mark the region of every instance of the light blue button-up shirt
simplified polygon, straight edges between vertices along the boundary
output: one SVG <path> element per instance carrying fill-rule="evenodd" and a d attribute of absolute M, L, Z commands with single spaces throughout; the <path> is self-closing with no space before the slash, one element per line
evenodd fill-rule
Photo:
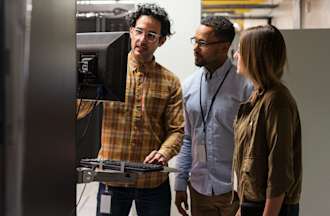
<path fill-rule="evenodd" d="M 181 150 L 176 159 L 176 166 L 179 171 L 175 179 L 175 191 L 186 191 L 188 181 L 190 176 L 190 182 L 193 188 L 200 193 L 206 195 L 217 195 L 232 191 L 231 176 L 233 151 L 234 147 L 234 140 L 233 123 L 241 103 L 247 100 L 253 89 L 252 84 L 236 73 L 236 68 L 229 59 L 210 76 L 210 74 L 205 67 L 202 67 L 191 76 L 184 82 L 183 89 L 185 112 L 185 134 Z M 222 85 L 211 108 L 212 97 L 214 96 L 227 71 L 229 71 L 227 76 Z M 205 122 L 205 133 L 202 118 L 200 105 L 202 105 Z M 198 156 L 203 148 L 205 152 L 204 159 Z M 202 149 L 199 145 L 204 145 Z M 200 92 L 202 93 L 200 98 Z"/>

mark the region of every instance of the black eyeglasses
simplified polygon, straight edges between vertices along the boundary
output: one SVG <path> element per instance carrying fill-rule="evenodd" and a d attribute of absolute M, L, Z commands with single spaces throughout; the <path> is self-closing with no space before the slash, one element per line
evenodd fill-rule
<path fill-rule="evenodd" d="M 209 42 L 202 40 L 198 40 L 194 37 L 191 37 L 193 38 L 190 38 L 192 44 L 195 45 L 197 44 L 199 47 L 206 47 L 206 46 L 215 44 L 220 43 L 226 43 L 223 41 L 219 41 Z"/>

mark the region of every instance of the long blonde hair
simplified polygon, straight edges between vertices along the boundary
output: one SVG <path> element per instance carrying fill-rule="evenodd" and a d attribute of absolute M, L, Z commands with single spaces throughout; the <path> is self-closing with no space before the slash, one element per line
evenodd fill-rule
<path fill-rule="evenodd" d="M 275 27 L 271 25 L 266 25 L 264 26 L 259 26 L 250 28 L 245 30 L 242 35 L 240 39 L 240 52 L 241 58 L 246 68 L 249 75 L 261 88 L 266 90 L 277 84 L 281 82 L 281 78 L 283 74 L 284 68 L 287 62 L 286 45 L 283 37 L 279 30 Z"/>

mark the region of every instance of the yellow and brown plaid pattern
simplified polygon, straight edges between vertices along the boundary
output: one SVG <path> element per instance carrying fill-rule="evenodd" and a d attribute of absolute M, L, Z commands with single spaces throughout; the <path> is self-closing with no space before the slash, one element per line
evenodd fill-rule
<path fill-rule="evenodd" d="M 128 56 L 128 68 L 125 103 L 119 102 L 104 102 L 104 110 L 102 126 L 102 145 L 99 154 L 99 158 L 104 159 L 125 160 L 137 162 L 143 162 L 147 155 L 154 150 L 157 150 L 167 158 L 171 158 L 179 152 L 183 137 L 184 129 L 184 124 L 182 104 L 182 95 L 180 83 L 177 77 L 153 60 L 150 64 L 139 64 L 130 52 Z M 137 183 L 128 187 L 147 188 L 151 188 L 156 187 L 165 181 L 169 175 L 157 172 L 139 175 Z M 84 102 L 81 107 L 80 116 L 85 115 L 90 109 L 90 103 Z M 111 182 L 110 185 L 115 186 L 128 186 L 119 182 Z"/>

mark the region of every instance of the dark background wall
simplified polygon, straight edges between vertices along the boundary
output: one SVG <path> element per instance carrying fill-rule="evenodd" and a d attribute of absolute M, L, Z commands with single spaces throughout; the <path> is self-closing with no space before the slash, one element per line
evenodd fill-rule
<path fill-rule="evenodd" d="M 4 101 L 5 101 L 4 94 L 4 41 L 4 9 L 3 2 L 4 1 L 0 0 L 0 214 L 5 211 L 4 210 L 4 188 L 5 190 L 4 183 L 4 155 L 5 157 L 4 150 L 4 108 L 5 110 Z"/>
<path fill-rule="evenodd" d="M 60 216 L 70 215 L 75 205 L 76 174 L 75 169 L 75 91 L 76 87 L 75 38 L 75 0 L 5 0 L 5 36 L 4 40 L 8 55 L 5 79 L 5 112 L 0 113 L 6 115 L 6 126 L 4 130 L 5 139 L 4 174 L 1 178 L 4 182 L 6 190 L 0 194 L 4 194 L 5 199 L 4 203 L 5 209 L 1 209 L 0 215 L 9 216 L 31 215 L 36 216 Z M 0 111 L 4 104 L 0 103 Z"/>

